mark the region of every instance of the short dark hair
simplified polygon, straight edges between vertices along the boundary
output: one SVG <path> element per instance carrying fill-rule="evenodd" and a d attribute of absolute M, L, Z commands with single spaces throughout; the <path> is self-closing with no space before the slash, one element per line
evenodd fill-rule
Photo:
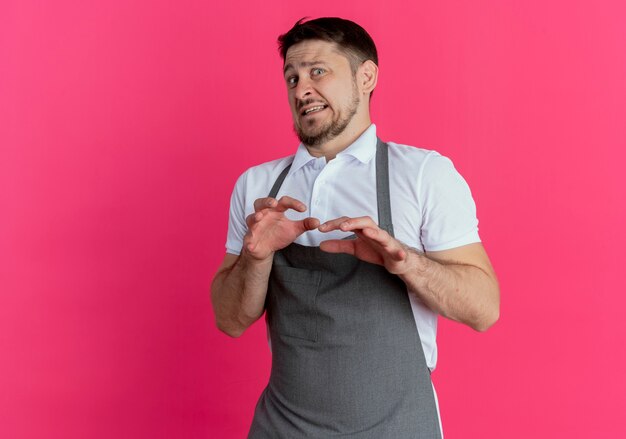
<path fill-rule="evenodd" d="M 284 62 L 288 49 L 292 46 L 305 40 L 321 40 L 336 43 L 348 57 L 354 75 L 358 68 L 364 61 L 371 60 L 378 66 L 378 56 L 376 47 L 371 37 L 361 26 L 349 20 L 336 17 L 324 17 L 306 21 L 307 17 L 298 20 L 288 32 L 278 37 L 279 52 Z"/>

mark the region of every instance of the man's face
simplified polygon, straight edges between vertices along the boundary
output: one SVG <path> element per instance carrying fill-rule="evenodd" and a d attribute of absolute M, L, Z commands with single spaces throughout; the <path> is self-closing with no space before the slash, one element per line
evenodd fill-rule
<path fill-rule="evenodd" d="M 309 40 L 294 45 L 288 49 L 285 59 L 284 77 L 287 85 L 289 101 L 294 123 L 294 128 L 301 142 L 308 146 L 320 146 L 342 133 L 349 125 L 357 111 L 360 103 L 360 97 L 355 78 L 351 70 L 348 58 L 339 52 L 336 44 L 319 40 Z"/>

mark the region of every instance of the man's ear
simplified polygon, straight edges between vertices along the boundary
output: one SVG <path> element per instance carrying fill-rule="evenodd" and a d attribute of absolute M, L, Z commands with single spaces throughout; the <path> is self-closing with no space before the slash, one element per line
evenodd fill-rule
<path fill-rule="evenodd" d="M 368 60 L 363 62 L 359 68 L 358 74 L 359 82 L 359 87 L 361 88 L 361 92 L 368 95 L 374 90 L 377 84 L 378 71 L 378 67 L 372 60 Z"/>

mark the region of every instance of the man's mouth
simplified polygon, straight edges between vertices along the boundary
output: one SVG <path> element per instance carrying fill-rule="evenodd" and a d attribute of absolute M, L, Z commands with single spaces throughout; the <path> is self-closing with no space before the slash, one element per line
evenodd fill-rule
<path fill-rule="evenodd" d="M 325 109 L 326 107 L 327 109 L 327 105 L 321 104 L 323 105 L 318 105 L 311 107 L 308 108 L 302 111 L 301 112 L 301 116 L 306 116 L 310 114 L 316 113 Z"/>

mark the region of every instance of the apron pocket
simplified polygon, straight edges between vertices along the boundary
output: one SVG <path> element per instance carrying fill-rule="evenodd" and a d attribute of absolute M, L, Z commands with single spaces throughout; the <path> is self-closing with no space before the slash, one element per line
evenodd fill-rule
<path fill-rule="evenodd" d="M 317 341 L 317 320 L 316 299 L 321 277 L 321 271 L 310 270 L 285 266 L 273 265 L 268 285 L 267 310 L 270 330 L 285 336 L 294 337 L 311 341 Z"/>

